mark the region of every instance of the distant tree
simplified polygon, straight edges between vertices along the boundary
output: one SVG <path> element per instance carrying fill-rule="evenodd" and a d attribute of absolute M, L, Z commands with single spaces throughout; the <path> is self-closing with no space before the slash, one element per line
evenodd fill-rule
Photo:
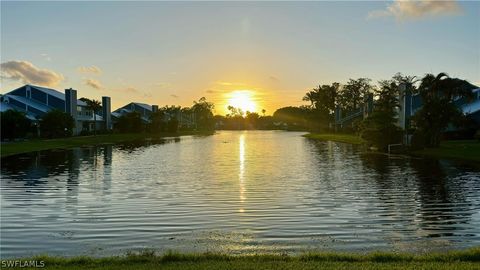
<path fill-rule="evenodd" d="M 72 132 L 75 125 L 75 122 L 73 117 L 67 113 L 56 109 L 48 112 L 43 115 L 40 122 L 40 127 L 41 135 L 44 137 L 50 138 L 67 137 L 72 135 Z"/>
<path fill-rule="evenodd" d="M 244 113 L 242 110 L 242 109 L 234 107 L 234 106 L 229 105 L 227 108 L 228 109 L 230 113 L 226 115 L 228 116 L 226 117 L 242 117 L 243 119 Z"/>
<path fill-rule="evenodd" d="M 388 145 L 388 144 L 399 143 L 401 142 L 402 131 L 399 127 L 395 125 L 397 114 L 397 109 L 399 105 L 398 97 L 399 95 L 399 85 L 393 80 L 385 80 L 379 82 L 380 88 L 374 91 L 378 98 L 375 104 L 373 111 L 362 123 L 360 133 L 361 137 L 371 144 L 382 150 L 386 150 Z"/>
<path fill-rule="evenodd" d="M 160 109 L 160 110 L 151 113 L 150 118 L 150 123 L 149 128 L 150 132 L 157 133 L 162 131 L 166 128 L 165 113 L 164 111 Z"/>
<path fill-rule="evenodd" d="M 302 106 L 298 107 L 288 106 L 289 107 L 284 107 L 276 110 L 273 115 L 274 122 L 279 122 L 287 124 L 289 127 L 293 127 L 295 129 L 310 129 L 310 121 L 312 113 L 312 109 L 306 106 Z"/>
<path fill-rule="evenodd" d="M 167 123 L 167 131 L 171 133 L 175 133 L 178 132 L 178 128 L 179 122 L 176 118 L 171 118 Z"/>
<path fill-rule="evenodd" d="M 86 98 L 82 98 L 85 103 L 87 104 L 87 108 L 93 112 L 94 124 L 94 134 L 96 137 L 96 118 L 97 112 L 99 112 L 102 108 L 101 102 L 97 100 L 92 99 L 92 100 Z"/>
<path fill-rule="evenodd" d="M 337 94 L 339 93 L 340 85 L 339 83 L 334 83 L 331 85 L 320 85 L 308 92 L 306 94 L 303 98 L 304 101 L 309 101 L 313 110 L 315 120 L 313 119 L 319 126 L 324 129 L 329 127 L 334 120 L 334 113 L 336 104 Z"/>
<path fill-rule="evenodd" d="M 422 79 L 418 91 L 422 99 L 423 106 L 414 114 L 413 121 L 418 130 L 418 134 L 422 134 L 424 143 L 428 147 L 438 147 L 440 143 L 440 138 L 443 131 L 445 131 L 449 124 L 459 126 L 465 117 L 458 107 L 454 103 L 454 98 L 463 98 L 470 99 L 473 95 L 472 91 L 475 87 L 466 81 L 456 78 L 451 78 L 445 73 L 439 73 L 438 75 L 428 74 Z"/>
<path fill-rule="evenodd" d="M 344 86 L 338 96 L 338 102 L 340 106 L 346 110 L 354 110 L 358 108 L 361 103 L 363 103 L 368 94 L 372 92 L 374 88 L 372 84 L 370 79 L 366 78 L 360 78 L 358 79 L 349 79 L 348 83 L 344 85 Z"/>
<path fill-rule="evenodd" d="M 262 115 L 265 117 L 266 110 L 264 109 L 262 109 Z"/>
<path fill-rule="evenodd" d="M 204 96 L 197 101 L 194 101 L 194 104 L 191 108 L 195 115 L 196 124 L 198 129 L 209 130 L 213 130 L 215 125 L 215 121 L 213 115 L 214 104 L 210 102 L 208 102 Z"/>
<path fill-rule="evenodd" d="M 279 128 L 274 125 L 274 121 L 273 116 L 261 116 L 258 120 L 258 122 L 257 129 L 270 130 L 274 129 L 278 129 Z"/>
<path fill-rule="evenodd" d="M 140 113 L 133 111 L 135 112 L 130 112 L 121 116 L 118 120 L 116 124 L 116 125 L 120 132 L 125 133 L 131 132 L 134 133 L 138 133 L 143 131 L 143 125 Z"/>
<path fill-rule="evenodd" d="M 246 123 L 248 127 L 248 128 L 253 129 L 257 129 L 259 122 L 259 120 L 260 116 L 255 112 L 249 112 L 247 111 L 245 118 Z"/>
<path fill-rule="evenodd" d="M 410 76 L 401 74 L 403 73 L 397 72 L 392 78 L 392 79 L 395 83 L 399 85 L 402 84 L 406 84 L 408 89 L 409 88 L 414 89 L 414 84 L 419 81 L 416 76 Z"/>
<path fill-rule="evenodd" d="M 7 139 L 11 140 L 17 138 L 24 138 L 30 129 L 31 125 L 31 121 L 26 117 L 25 113 L 14 110 L 8 110 L 1 113 L 0 120 L 1 118 L 1 139 L 3 140 Z"/>

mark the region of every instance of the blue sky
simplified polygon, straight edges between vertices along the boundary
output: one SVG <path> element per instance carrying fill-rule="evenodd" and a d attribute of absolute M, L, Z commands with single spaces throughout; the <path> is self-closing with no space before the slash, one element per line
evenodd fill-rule
<path fill-rule="evenodd" d="M 445 72 L 480 85 L 480 2 L 450 2 L 433 6 L 398 5 L 395 1 L 381 2 L 139 2 L 5 2 L 1 1 L 1 32 L 2 94 L 27 82 L 46 85 L 59 89 L 72 87 L 79 90 L 79 95 L 98 99 L 103 95 L 111 96 L 114 108 L 131 101 L 136 101 L 162 105 L 175 104 L 186 106 L 203 96 L 217 104 L 217 113 L 223 113 L 230 92 L 237 90 L 251 90 L 259 108 L 267 108 L 267 114 L 282 106 L 303 104 L 301 98 L 307 90 L 319 84 L 346 82 L 349 78 L 368 77 L 374 80 L 387 79 L 397 72 L 420 76 L 429 73 Z"/>

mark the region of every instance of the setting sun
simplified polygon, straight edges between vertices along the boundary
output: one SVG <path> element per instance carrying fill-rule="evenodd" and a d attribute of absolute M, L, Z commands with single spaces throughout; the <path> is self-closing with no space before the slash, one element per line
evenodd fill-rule
<path fill-rule="evenodd" d="M 246 113 L 247 111 L 251 112 L 255 112 L 257 107 L 255 102 L 253 98 L 255 94 L 251 91 L 247 90 L 238 90 L 228 94 L 228 98 L 227 107 L 232 106 L 238 109 L 241 109 L 243 113 Z"/>

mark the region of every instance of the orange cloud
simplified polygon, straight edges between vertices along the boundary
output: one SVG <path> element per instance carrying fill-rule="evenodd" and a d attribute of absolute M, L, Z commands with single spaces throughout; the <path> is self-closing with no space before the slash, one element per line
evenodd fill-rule
<path fill-rule="evenodd" d="M 31 63 L 27 61 L 21 61 L 13 60 L 1 64 L 1 77 L 3 78 L 20 81 L 27 84 L 34 84 L 46 86 L 50 86 L 49 87 L 58 85 L 64 78 L 62 74 L 46 69 L 42 69 L 37 67 Z"/>

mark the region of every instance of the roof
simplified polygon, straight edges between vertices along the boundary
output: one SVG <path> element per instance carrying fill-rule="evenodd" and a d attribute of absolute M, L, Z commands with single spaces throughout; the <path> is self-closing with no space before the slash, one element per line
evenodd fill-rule
<path fill-rule="evenodd" d="M 117 113 L 117 114 L 121 112 L 127 113 L 133 111 L 130 109 L 130 105 L 134 104 L 140 107 L 149 111 L 152 111 L 152 106 L 148 104 L 144 103 L 135 102 L 131 102 L 119 108 L 112 112 L 113 115 L 113 113 Z"/>
<path fill-rule="evenodd" d="M 0 112 L 4 112 L 10 110 L 23 111 L 18 109 L 17 108 L 17 107 L 10 104 L 4 102 L 0 102 Z M 33 120 L 37 120 L 35 116 L 30 113 L 26 113 L 25 115 L 28 119 Z"/>
<path fill-rule="evenodd" d="M 4 94 L 3 98 L 7 97 L 9 99 L 13 99 L 18 101 L 28 106 L 38 110 L 45 113 L 53 109 L 53 107 L 47 105 L 41 102 L 26 97 L 8 94 Z M 48 94 L 54 96 L 63 100 L 65 100 L 65 94 L 59 92 L 53 89 L 35 86 L 30 85 L 30 86 Z M 0 102 L 2 105 L 2 111 L 6 110 L 11 109 L 19 111 L 25 111 L 25 109 L 5 102 Z M 89 121 L 93 121 L 94 119 L 93 114 L 91 117 L 81 116 L 78 117 L 78 120 Z M 31 119 L 35 119 L 38 114 L 30 111 L 27 112 L 27 117 Z M 87 106 L 87 104 L 81 100 L 77 100 L 77 105 L 83 106 Z M 96 119 L 98 121 L 103 121 L 103 117 L 97 114 Z"/>
<path fill-rule="evenodd" d="M 462 107 L 462 111 L 466 114 L 471 114 L 480 111 L 480 88 L 476 89 L 475 89 L 472 91 L 476 96 L 474 101 L 467 103 L 461 106 Z"/>
<path fill-rule="evenodd" d="M 150 111 L 152 111 L 152 106 L 148 104 L 135 102 L 132 102 L 132 103 L 137 105 L 141 107 Z"/>
<path fill-rule="evenodd" d="M 37 109 L 43 112 L 46 112 L 52 109 L 53 108 L 49 106 L 39 102 L 32 100 L 34 99 L 29 99 L 21 96 L 9 95 L 8 94 L 4 96 L 7 97 L 10 99 L 14 99 L 36 109 Z"/>
<path fill-rule="evenodd" d="M 60 99 L 65 100 L 65 94 L 57 90 L 49 88 L 38 86 L 28 84 L 24 86 L 29 86 L 33 88 L 37 89 L 52 96 L 56 97 Z M 77 99 L 77 105 L 83 106 L 87 106 L 87 105 L 84 101 Z"/>

